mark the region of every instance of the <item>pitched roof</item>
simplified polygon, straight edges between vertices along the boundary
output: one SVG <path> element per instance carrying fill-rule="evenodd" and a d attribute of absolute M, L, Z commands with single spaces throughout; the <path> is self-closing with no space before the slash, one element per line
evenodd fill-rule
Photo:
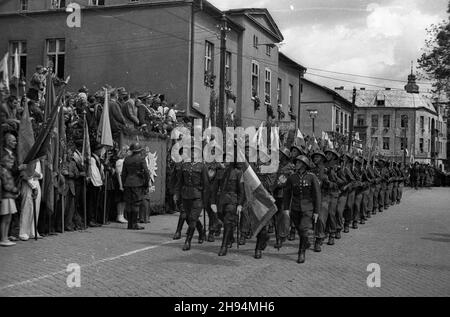
<path fill-rule="evenodd" d="M 232 9 L 224 12 L 228 15 L 244 15 L 254 23 L 270 34 L 281 42 L 285 39 L 284 38 L 274 19 L 266 8 L 243 8 L 239 9 Z"/>
<path fill-rule="evenodd" d="M 429 94 L 420 93 L 416 94 L 409 93 L 404 90 L 358 90 L 356 94 L 356 106 L 366 108 L 383 108 L 377 105 L 377 100 L 385 99 L 385 108 L 410 108 L 420 109 L 422 108 L 436 114 L 436 111 L 433 105 L 433 100 Z M 339 90 L 336 92 L 346 99 L 350 101 L 352 100 L 352 90 Z"/>
<path fill-rule="evenodd" d="M 279 52 L 279 60 L 287 64 L 292 67 L 293 67 L 302 72 L 306 72 L 307 68 L 299 64 L 292 59 L 288 57 L 288 56 L 281 52 Z"/>
<path fill-rule="evenodd" d="M 331 95 L 338 100 L 351 107 L 352 107 L 352 104 L 351 99 L 349 100 L 346 98 L 342 96 L 335 91 L 327 87 L 321 85 L 305 78 L 302 78 L 301 81 L 304 82 L 308 83 L 322 90 Z M 358 107 L 358 104 L 355 105 Z"/>

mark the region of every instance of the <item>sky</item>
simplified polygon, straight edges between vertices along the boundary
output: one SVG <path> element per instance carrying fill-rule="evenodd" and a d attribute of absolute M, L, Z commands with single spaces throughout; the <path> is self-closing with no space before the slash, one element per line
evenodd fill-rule
<path fill-rule="evenodd" d="M 246 7 L 267 8 L 273 17 L 284 36 L 280 51 L 286 54 L 300 64 L 308 68 L 306 78 L 331 88 L 343 86 L 347 89 L 355 88 L 378 89 L 384 87 L 403 89 L 411 69 L 411 61 L 414 61 L 414 71 L 416 71 L 417 59 L 421 56 L 427 35 L 426 28 L 450 18 L 447 12 L 448 0 L 246 0 L 209 0 L 213 4 L 223 10 Z M 421 91 L 428 91 L 430 80 L 421 77 L 419 84 Z M 390 81 L 347 75 L 352 74 L 394 80 Z M 329 71 L 341 73 L 346 74 L 336 74 Z M 351 81 L 356 83 L 345 82 L 342 80 Z"/>

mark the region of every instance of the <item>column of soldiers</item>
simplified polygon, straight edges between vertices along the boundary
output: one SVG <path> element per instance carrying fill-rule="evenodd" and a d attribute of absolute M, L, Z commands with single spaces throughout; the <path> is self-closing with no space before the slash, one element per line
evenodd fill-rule
<path fill-rule="evenodd" d="M 286 148 L 280 149 L 280 163 L 277 172 L 272 174 L 261 174 L 262 162 L 249 163 L 270 195 L 274 198 L 278 210 L 273 219 L 275 234 L 275 248 L 280 249 L 286 240 L 294 241 L 296 231 L 300 238 L 297 263 L 304 263 L 306 251 L 311 247 L 316 252 L 322 252 L 323 243 L 327 238 L 327 245 L 332 246 L 342 237 L 341 232 L 348 233 L 350 228 L 358 229 L 358 225 L 363 225 L 374 215 L 382 212 L 391 206 L 401 202 L 404 183 L 407 177 L 406 169 L 401 164 L 383 159 L 367 158 L 345 152 L 341 153 L 329 148 L 322 151 L 310 152 L 300 146 L 293 146 L 290 150 Z M 181 239 L 183 222 L 189 223 L 183 251 L 189 251 L 196 228 L 199 233 L 199 244 L 206 240 L 206 225 L 202 226 L 200 219 L 204 210 L 208 215 L 209 221 L 207 241 L 214 242 L 214 238 L 220 236 L 221 227 L 224 227 L 222 242 L 218 256 L 225 256 L 235 241 L 235 233 L 239 234 L 238 245 L 245 245 L 247 239 L 250 235 L 248 211 L 243 182 L 243 163 L 205 163 L 199 161 L 190 163 L 177 163 L 172 182 L 175 188 L 175 202 L 181 211 L 174 239 Z M 254 258 L 260 259 L 269 239 L 268 223 L 257 235 Z M 201 153 L 202 149 L 193 147 L 192 154 Z"/>

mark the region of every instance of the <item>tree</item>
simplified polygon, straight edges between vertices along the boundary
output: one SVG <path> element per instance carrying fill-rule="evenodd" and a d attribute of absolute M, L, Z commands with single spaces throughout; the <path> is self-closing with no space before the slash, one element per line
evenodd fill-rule
<path fill-rule="evenodd" d="M 446 93 L 450 98 L 450 19 L 443 21 L 437 25 L 433 24 L 427 31 L 428 33 L 428 37 L 425 42 L 424 52 L 418 60 L 419 66 L 428 76 L 431 79 L 435 81 L 433 85 L 437 93 Z M 447 13 L 450 13 L 450 0 Z"/>

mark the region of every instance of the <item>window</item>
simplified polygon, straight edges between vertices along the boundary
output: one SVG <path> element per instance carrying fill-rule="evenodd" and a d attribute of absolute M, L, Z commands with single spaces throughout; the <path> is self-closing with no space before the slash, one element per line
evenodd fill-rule
<path fill-rule="evenodd" d="M 428 121 L 428 131 L 431 132 L 431 119 L 429 116 Z"/>
<path fill-rule="evenodd" d="M 277 85 L 277 103 L 278 105 L 282 104 L 282 79 L 278 78 Z"/>
<path fill-rule="evenodd" d="M 371 146 L 375 149 L 377 149 L 379 146 L 379 142 L 378 137 L 372 137 Z"/>
<path fill-rule="evenodd" d="M 205 73 L 208 73 L 213 74 L 214 71 L 213 66 L 214 46 L 213 44 L 207 41 L 205 43 Z"/>
<path fill-rule="evenodd" d="M 257 62 L 253 61 L 252 62 L 252 90 L 257 96 L 259 93 L 259 66 Z"/>
<path fill-rule="evenodd" d="M 26 76 L 27 68 L 26 70 L 27 62 L 27 42 L 25 41 L 11 41 L 9 45 L 10 49 L 9 48 L 10 62 L 10 73 L 11 75 L 13 71 L 15 66 L 14 64 L 15 60 L 15 53 L 17 50 L 17 52 L 19 56 L 19 75 L 22 76 Z"/>
<path fill-rule="evenodd" d="M 424 130 L 424 116 L 420 116 L 420 129 L 423 130 Z"/>
<path fill-rule="evenodd" d="M 253 35 L 253 46 L 257 49 L 258 49 L 259 41 L 258 37 L 255 35 Z"/>
<path fill-rule="evenodd" d="M 408 115 L 402 115 L 401 118 L 401 127 L 404 128 L 408 128 L 408 124 L 409 118 L 408 120 Z"/>
<path fill-rule="evenodd" d="M 424 140 L 425 139 L 421 138 L 419 140 L 419 147 L 420 153 L 424 153 Z"/>
<path fill-rule="evenodd" d="M 372 115 L 371 118 L 371 127 L 376 128 L 378 128 L 379 124 L 379 119 L 378 115 Z"/>
<path fill-rule="evenodd" d="M 292 109 L 294 103 L 293 98 L 293 85 L 289 84 L 289 108 Z"/>
<path fill-rule="evenodd" d="M 341 128 L 340 132 L 343 133 L 344 131 L 344 114 L 342 111 L 340 114 L 340 122 Z"/>
<path fill-rule="evenodd" d="M 358 116 L 357 114 L 357 126 L 365 126 L 365 115 L 363 115 L 359 114 Z"/>
<path fill-rule="evenodd" d="M 267 56 L 271 56 L 271 54 L 272 46 L 270 45 L 266 45 L 266 54 Z"/>
<path fill-rule="evenodd" d="M 383 115 L 383 127 L 385 128 L 389 128 L 390 126 L 390 115 Z"/>
<path fill-rule="evenodd" d="M 390 138 L 388 137 L 383 137 L 383 150 L 389 150 L 390 148 Z"/>
<path fill-rule="evenodd" d="M 377 106 L 385 106 L 385 100 L 377 100 Z"/>
<path fill-rule="evenodd" d="M 53 73 L 55 73 L 57 77 L 62 79 L 64 78 L 65 62 L 65 39 L 48 39 L 47 42 L 47 50 L 46 48 L 47 56 L 47 66 L 53 68 Z"/>
<path fill-rule="evenodd" d="M 231 83 L 231 58 L 232 56 L 230 52 L 226 52 L 225 59 L 225 82 L 228 82 L 230 85 Z"/>
<path fill-rule="evenodd" d="M 52 0 L 51 4 L 51 8 L 54 9 L 61 9 L 66 7 L 66 0 Z"/>
<path fill-rule="evenodd" d="M 335 128 L 336 132 L 339 132 L 339 113 L 340 113 L 339 109 L 336 109 L 335 112 Z"/>
<path fill-rule="evenodd" d="M 343 133 L 347 133 L 349 128 L 348 125 L 348 114 L 345 114 L 345 122 L 344 127 L 345 125 L 345 132 Z"/>
<path fill-rule="evenodd" d="M 408 148 L 408 139 L 403 137 L 401 137 L 401 141 L 400 143 L 401 149 L 402 151 Z"/>
<path fill-rule="evenodd" d="M 19 10 L 22 11 L 27 11 L 28 9 L 28 0 L 20 0 L 20 5 Z"/>
<path fill-rule="evenodd" d="M 265 68 L 265 100 L 267 103 L 271 103 L 271 73 L 270 69 Z"/>
<path fill-rule="evenodd" d="M 139 2 L 139 0 L 130 0 L 130 2 L 134 2 L 135 3 Z"/>
<path fill-rule="evenodd" d="M 104 6 L 105 4 L 105 0 L 90 0 L 90 5 L 97 6 Z M 130 2 L 138 2 L 136 1 L 130 0 L 132 1 Z"/>
<path fill-rule="evenodd" d="M 430 140 L 427 140 L 427 151 L 429 154 L 430 150 Z"/>

